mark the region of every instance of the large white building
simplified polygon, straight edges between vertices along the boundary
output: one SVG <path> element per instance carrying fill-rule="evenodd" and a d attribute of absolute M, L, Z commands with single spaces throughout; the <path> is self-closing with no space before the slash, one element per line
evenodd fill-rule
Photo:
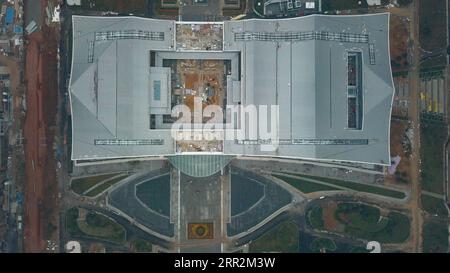
<path fill-rule="evenodd" d="M 221 23 L 190 23 L 132 17 L 97 17 L 73 16 L 73 57 L 70 92 L 73 125 L 72 140 L 72 159 L 76 161 L 150 157 L 183 154 L 216 154 L 296 158 L 343 162 L 357 162 L 384 165 L 390 164 L 389 143 L 390 116 L 394 91 L 389 54 L 389 13 L 380 14 L 347 16 L 314 15 L 289 19 L 228 21 Z M 227 68 L 224 74 L 225 100 L 223 105 L 246 106 L 279 105 L 279 111 L 274 116 L 278 124 L 272 128 L 278 136 L 270 142 L 257 135 L 255 140 L 249 132 L 254 123 L 247 121 L 236 127 L 244 130 L 244 137 L 239 139 L 218 139 L 208 144 L 191 142 L 204 148 L 196 151 L 186 150 L 172 136 L 171 123 L 167 121 L 177 97 L 175 82 L 180 81 L 165 60 L 224 60 Z M 218 36 L 210 45 L 201 43 L 206 28 Z M 227 114 L 225 123 L 239 122 L 243 116 Z M 183 28 L 191 30 L 193 37 L 180 37 Z"/>

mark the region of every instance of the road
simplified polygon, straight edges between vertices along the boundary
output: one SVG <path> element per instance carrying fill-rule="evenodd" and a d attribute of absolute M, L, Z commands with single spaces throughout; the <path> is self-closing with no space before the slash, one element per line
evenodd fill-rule
<path fill-rule="evenodd" d="M 411 120 L 413 127 L 413 134 L 411 162 L 411 182 L 412 186 L 411 193 L 411 202 L 410 206 L 412 215 L 412 252 L 421 252 L 422 222 L 423 224 L 421 205 L 420 166 L 420 113 L 419 109 L 420 77 L 420 59 L 421 55 L 420 48 L 420 35 L 419 14 L 420 0 L 417 0 L 412 2 L 412 14 L 410 22 L 411 26 L 410 39 L 412 42 L 409 49 L 411 58 L 411 68 L 409 72 L 410 88 L 410 100 L 409 119 Z"/>
<path fill-rule="evenodd" d="M 25 140 L 25 167 L 26 173 L 24 219 L 24 252 L 44 252 L 46 247 L 46 240 L 50 239 L 55 241 L 58 228 L 57 209 L 57 194 L 55 174 L 55 163 L 53 149 L 55 119 L 56 115 L 57 87 L 58 83 L 57 76 L 57 45 L 58 28 L 43 25 L 41 29 L 27 37 L 25 69 L 26 93 L 27 110 L 23 132 Z M 43 11 L 47 4 L 47 0 L 41 0 L 41 15 L 46 16 Z M 25 12 L 25 17 L 29 16 Z"/>
<path fill-rule="evenodd" d="M 425 195 L 440 199 L 445 200 L 445 195 L 443 194 L 439 194 L 427 191 L 422 191 L 422 194 Z"/>
<path fill-rule="evenodd" d="M 409 201 L 410 197 L 408 191 L 404 191 L 396 188 L 396 190 L 405 194 L 405 196 L 403 199 L 399 199 L 377 194 L 372 194 L 356 190 L 353 190 L 350 188 L 329 183 L 319 180 L 305 177 L 301 177 L 302 180 L 310 182 L 320 185 L 327 186 L 346 191 L 355 195 L 364 196 L 368 196 L 389 202 L 403 204 Z M 283 173 L 271 172 L 273 173 L 267 173 L 267 175 L 276 174 L 295 179 L 299 179 L 299 176 L 291 175 Z M 337 190 L 338 191 L 334 191 L 320 192 L 316 193 L 320 195 L 329 194 L 333 195 L 336 194 L 341 194 L 341 191 Z M 393 190 L 393 188 L 381 185 L 373 186 L 375 188 Z M 291 185 L 290 187 L 294 189 L 289 191 L 292 193 L 298 192 Z M 363 185 L 367 185 L 366 183 L 354 182 L 354 183 Z M 277 181 L 280 179 L 274 178 L 269 176 L 269 178 L 275 180 L 273 181 Z M 306 195 L 309 196 L 310 194 Z"/>

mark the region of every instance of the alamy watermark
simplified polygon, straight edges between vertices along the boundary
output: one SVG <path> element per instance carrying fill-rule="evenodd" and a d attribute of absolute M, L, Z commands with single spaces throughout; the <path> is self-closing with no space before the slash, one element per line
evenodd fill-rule
<path fill-rule="evenodd" d="M 218 105 L 211 105 L 203 106 L 203 101 L 201 97 L 195 97 L 193 105 L 193 109 L 184 104 L 180 104 L 173 107 L 172 112 L 172 117 L 178 120 L 172 124 L 171 133 L 174 140 L 179 141 L 212 141 L 216 140 L 225 141 L 234 141 L 244 143 L 254 143 L 261 144 L 261 151 L 275 151 L 279 144 L 279 105 L 257 105 L 250 104 L 245 106 L 241 105 L 227 105 L 224 109 Z"/>

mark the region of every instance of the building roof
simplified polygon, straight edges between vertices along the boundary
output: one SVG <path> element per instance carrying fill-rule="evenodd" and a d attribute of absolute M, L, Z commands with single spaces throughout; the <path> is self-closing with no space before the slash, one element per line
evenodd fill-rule
<path fill-rule="evenodd" d="M 364 140 L 369 140 L 367 145 L 304 145 L 281 145 L 276 152 L 260 152 L 260 146 L 237 145 L 231 140 L 225 146 L 226 151 L 233 154 L 252 154 L 317 159 L 389 164 L 389 141 L 390 113 L 394 90 L 391 71 L 388 41 L 389 29 L 389 14 L 378 14 L 374 15 L 342 16 L 315 15 L 285 20 L 247 20 L 230 22 L 225 33 L 225 50 L 241 51 L 243 67 L 242 80 L 243 105 L 280 105 L 280 122 L 279 135 L 280 139 L 295 139 L 300 141 L 323 140 L 353 140 L 357 143 Z M 363 129 L 359 130 L 347 130 L 347 54 L 352 51 L 362 52 Z M 236 33 L 244 33 L 248 37 L 246 41 L 237 41 L 233 39 Z M 264 37 L 256 37 L 263 32 Z M 266 39 L 272 41 L 260 41 Z"/>
<path fill-rule="evenodd" d="M 155 132 L 149 130 L 149 92 L 150 86 L 149 59 L 150 49 L 159 50 L 171 50 L 173 46 L 173 22 L 169 21 L 146 19 L 134 17 L 93 17 L 73 16 L 73 59 L 70 89 L 72 109 L 73 127 L 73 159 L 84 159 L 133 157 L 139 154 L 166 154 L 173 149 L 173 143 L 169 140 L 170 132 Z M 113 139 L 127 140 L 132 139 L 167 139 L 163 145 L 153 145 L 149 151 L 137 145 L 95 145 L 95 140 L 110 140 Z M 145 35 L 144 39 L 138 39 L 140 35 Z"/>
<path fill-rule="evenodd" d="M 130 17 L 95 17 L 73 16 L 73 59 L 70 89 L 73 125 L 72 156 L 73 160 L 137 157 L 175 154 L 175 144 L 169 130 L 151 130 L 149 110 L 150 98 L 150 50 L 172 55 L 185 54 L 208 58 L 215 54 L 221 59 L 231 54 L 238 63 L 231 76 L 232 88 L 228 88 L 228 104 L 255 105 L 280 105 L 278 134 L 280 139 L 292 141 L 279 146 L 275 150 L 267 151 L 258 143 L 254 145 L 229 140 L 224 142 L 224 154 L 290 157 L 323 160 L 350 161 L 389 165 L 389 137 L 390 115 L 394 90 L 389 55 L 389 14 L 345 16 L 315 15 L 289 19 L 224 21 L 224 52 L 177 52 L 175 46 L 175 22 L 171 21 Z M 357 52 L 361 57 L 362 84 L 360 84 L 362 119 L 360 130 L 347 129 L 348 104 L 348 53 Z"/>

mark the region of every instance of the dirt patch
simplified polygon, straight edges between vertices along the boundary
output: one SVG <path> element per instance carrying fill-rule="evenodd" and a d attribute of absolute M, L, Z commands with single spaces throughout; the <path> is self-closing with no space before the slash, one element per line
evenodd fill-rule
<path fill-rule="evenodd" d="M 128 12 L 135 13 L 144 13 L 147 8 L 147 2 L 149 1 L 143 0 L 129 0 L 127 1 L 116 1 L 116 8 L 118 12 L 122 12 L 124 13 Z"/>
<path fill-rule="evenodd" d="M 337 207 L 337 203 L 335 202 L 329 202 L 323 206 L 323 212 L 322 212 L 324 224 L 324 228 L 325 230 L 334 231 L 342 231 L 342 224 L 338 222 L 335 216 L 335 212 Z"/>
<path fill-rule="evenodd" d="M 179 8 L 177 7 L 163 8 L 161 5 L 161 1 L 155 1 L 155 13 L 157 17 L 157 18 L 164 19 L 173 20 L 177 20 L 178 18 L 179 12 Z"/>
<path fill-rule="evenodd" d="M 193 111 L 194 109 L 194 97 L 199 96 L 203 98 L 203 108 L 209 105 L 218 105 L 223 108 L 223 101 L 226 97 L 225 83 L 223 81 L 223 76 L 225 69 L 225 65 L 223 61 L 217 60 L 177 60 L 175 65 L 176 73 L 174 74 L 180 74 L 180 80 L 175 84 L 178 86 L 183 86 L 174 91 L 183 97 L 182 102 L 186 105 Z"/>
<path fill-rule="evenodd" d="M 196 89 L 198 88 L 198 84 L 199 78 L 198 74 L 184 74 L 185 82 L 185 88 L 190 89 Z"/>
<path fill-rule="evenodd" d="M 399 71 L 407 69 L 409 65 L 407 58 L 407 53 L 409 34 L 409 23 L 406 17 L 392 15 L 390 18 L 390 45 L 391 63 L 393 71 Z"/>
<path fill-rule="evenodd" d="M 106 253 L 106 250 L 104 245 L 100 243 L 94 243 L 90 244 L 89 248 L 88 253 Z"/>
<path fill-rule="evenodd" d="M 56 109 L 58 92 L 57 69 L 57 33 L 55 29 L 43 26 L 42 30 L 34 33 L 29 37 L 26 52 L 25 78 L 26 86 L 27 110 L 24 127 L 26 180 L 24 230 L 24 252 L 44 252 L 46 247 L 46 240 L 58 241 L 58 212 L 57 185 L 53 147 L 54 142 Z M 42 5 L 46 7 L 46 1 L 42 1 Z"/>
<path fill-rule="evenodd" d="M 408 122 L 401 120 L 391 120 L 391 131 L 390 142 L 391 156 L 400 156 L 401 160 L 396 170 L 395 174 L 391 175 L 387 175 L 386 180 L 385 179 L 386 184 L 404 185 L 409 184 L 411 179 L 410 172 L 410 167 L 411 163 L 406 153 L 404 145 L 405 135 L 406 137 L 406 131 L 408 127 Z"/>

